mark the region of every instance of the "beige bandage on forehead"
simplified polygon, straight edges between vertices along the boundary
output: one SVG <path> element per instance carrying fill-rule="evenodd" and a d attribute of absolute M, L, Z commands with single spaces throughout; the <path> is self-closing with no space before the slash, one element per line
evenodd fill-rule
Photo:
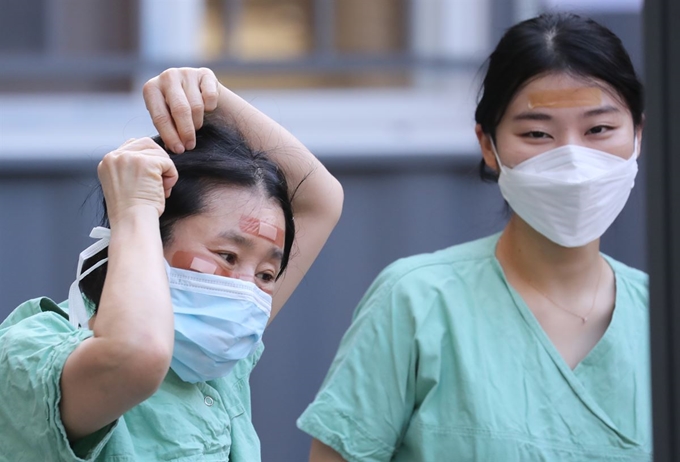
<path fill-rule="evenodd" d="M 272 242 L 280 248 L 284 248 L 285 236 L 285 231 L 276 226 L 253 217 L 250 217 L 243 215 L 240 220 L 240 227 L 242 231 L 252 235 L 264 238 Z"/>
<path fill-rule="evenodd" d="M 597 87 L 578 87 L 576 88 L 554 90 L 546 90 L 533 92 L 528 95 L 528 109 L 543 108 L 562 108 L 584 106 L 597 106 L 602 104 L 602 90 Z"/>

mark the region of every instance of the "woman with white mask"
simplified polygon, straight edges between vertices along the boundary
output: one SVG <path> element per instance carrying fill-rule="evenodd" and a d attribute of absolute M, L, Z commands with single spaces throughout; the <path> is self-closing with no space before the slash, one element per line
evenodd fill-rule
<path fill-rule="evenodd" d="M 297 422 L 313 439 L 310 461 L 560 461 L 650 461 L 652 447 L 646 275 L 599 253 L 600 238 L 621 211 L 634 184 L 642 135 L 644 90 L 618 37 L 594 21 L 571 14 L 545 14 L 509 28 L 490 57 L 476 116 L 476 131 L 483 157 L 482 178 L 498 180 L 502 194 L 514 213 L 501 234 L 432 253 L 399 260 L 382 272 L 361 301 L 320 392 Z"/>
<path fill-rule="evenodd" d="M 90 236 L 99 240 L 81 254 L 68 302 L 57 304 L 45 297 L 20 304 L 0 326 L 0 433 L 0 461 L 233 461 L 252 462 L 260 460 L 259 441 L 250 417 L 249 375 L 263 351 L 262 332 L 291 295 L 315 259 L 340 216 L 344 196 L 340 184 L 306 148 L 287 131 L 219 83 L 210 69 L 169 69 L 144 85 L 144 100 L 160 136 L 130 140 L 104 157 L 97 170 L 104 194 L 105 220 Z"/>

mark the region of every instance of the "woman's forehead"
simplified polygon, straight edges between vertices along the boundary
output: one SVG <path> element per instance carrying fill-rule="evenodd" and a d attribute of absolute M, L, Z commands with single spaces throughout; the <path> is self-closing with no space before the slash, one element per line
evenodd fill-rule
<path fill-rule="evenodd" d="M 280 215 L 283 219 L 283 214 L 281 206 L 276 199 L 269 197 L 261 190 L 257 188 L 247 188 L 226 186 L 214 189 L 209 194 L 206 200 L 206 213 L 212 215 L 229 215 L 233 217 L 234 221 L 238 221 L 242 215 L 246 215 L 261 219 L 265 216 Z"/>
<path fill-rule="evenodd" d="M 239 221 L 240 230 L 245 233 L 265 239 L 273 243 L 280 248 L 284 248 L 285 235 L 285 231 L 281 228 L 270 222 L 265 220 L 261 220 L 257 217 L 246 215 L 242 215 Z"/>
<path fill-rule="evenodd" d="M 561 108 L 587 106 L 598 106 L 602 105 L 602 89 L 595 86 L 576 86 L 578 87 L 537 89 L 527 94 L 527 109 L 548 108 Z"/>
<path fill-rule="evenodd" d="M 518 91 L 510 105 L 509 109 L 514 111 L 531 110 L 542 110 L 569 108 L 593 108 L 605 105 L 613 105 L 626 110 L 628 109 L 619 94 L 607 83 L 591 77 L 578 76 L 563 73 L 543 75 L 528 82 Z"/>

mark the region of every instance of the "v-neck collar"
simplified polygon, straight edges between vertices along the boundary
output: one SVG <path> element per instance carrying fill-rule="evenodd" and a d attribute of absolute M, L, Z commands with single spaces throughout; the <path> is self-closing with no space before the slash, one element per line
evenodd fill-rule
<path fill-rule="evenodd" d="M 577 366 L 572 370 L 561 355 L 524 300 L 509 282 L 501 265 L 495 254 L 495 247 L 494 245 L 493 261 L 507 288 L 516 308 L 525 322 L 549 356 L 561 374 L 579 399 L 591 412 L 622 439 L 628 443 L 635 445 L 640 444 L 621 432 L 608 415 L 599 405 L 582 383 L 578 376 L 579 366 L 584 363 L 592 363 L 603 357 L 614 345 L 614 339 L 621 323 L 621 299 L 622 283 L 619 275 L 612 265 L 608 257 L 602 255 L 614 272 L 616 292 L 615 297 L 615 305 L 611 321 L 602 337 Z"/>
<path fill-rule="evenodd" d="M 573 370 L 574 375 L 578 376 L 580 371 L 589 364 L 595 364 L 607 355 L 615 345 L 615 338 L 618 331 L 622 316 L 621 312 L 624 305 L 622 301 L 622 296 L 623 284 L 618 273 L 614 268 L 610 259 L 606 255 L 600 254 L 611 268 L 615 278 L 615 303 L 611 321 L 608 326 L 603 335 L 593 348 L 589 352 L 576 366 Z"/>

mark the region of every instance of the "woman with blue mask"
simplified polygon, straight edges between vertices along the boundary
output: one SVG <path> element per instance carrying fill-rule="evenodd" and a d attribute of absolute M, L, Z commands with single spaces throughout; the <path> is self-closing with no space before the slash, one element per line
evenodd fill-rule
<path fill-rule="evenodd" d="M 288 132 L 219 83 L 210 69 L 169 69 L 145 84 L 143 97 L 160 137 L 133 139 L 105 156 L 97 169 L 104 196 L 105 220 L 90 236 L 98 240 L 81 254 L 67 303 L 57 304 L 46 298 L 33 299 L 19 306 L 0 326 L 0 376 L 6 379 L 0 390 L 0 460 L 23 461 L 260 461 L 259 442 L 250 417 L 249 375 L 262 353 L 262 333 L 295 289 L 318 254 L 341 215 L 343 189 L 316 158 Z"/>
<path fill-rule="evenodd" d="M 599 253 L 600 237 L 620 213 L 634 185 L 642 135 L 643 90 L 620 40 L 604 26 L 573 14 L 545 14 L 510 27 L 490 57 L 476 116 L 476 131 L 483 156 L 482 177 L 496 180 L 513 213 L 503 233 L 433 253 L 401 259 L 383 271 L 362 299 L 319 393 L 297 422 L 313 439 L 310 461 L 560 461 L 650 461 L 652 444 L 646 275 Z"/>

